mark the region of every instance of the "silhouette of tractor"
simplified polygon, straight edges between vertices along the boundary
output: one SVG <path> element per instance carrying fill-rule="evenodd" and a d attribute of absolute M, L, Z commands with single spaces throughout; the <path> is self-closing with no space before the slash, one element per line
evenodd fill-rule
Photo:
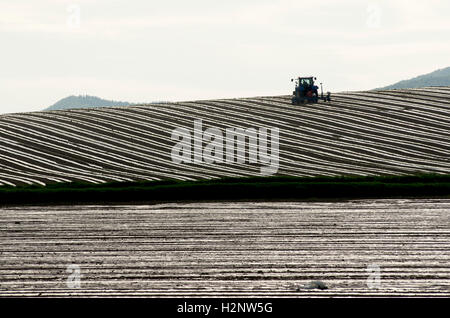
<path fill-rule="evenodd" d="M 323 100 L 325 102 L 331 102 L 331 93 L 327 92 L 326 96 L 324 96 L 323 91 L 322 83 L 320 83 L 321 87 L 321 93 L 319 98 L 318 90 L 318 86 L 315 85 L 315 80 L 318 78 L 312 77 L 298 77 L 295 81 L 296 87 L 295 85 L 295 90 L 293 93 L 292 104 L 297 105 L 308 103 L 318 103 L 319 100 Z M 295 79 L 290 79 L 292 83 Z"/>

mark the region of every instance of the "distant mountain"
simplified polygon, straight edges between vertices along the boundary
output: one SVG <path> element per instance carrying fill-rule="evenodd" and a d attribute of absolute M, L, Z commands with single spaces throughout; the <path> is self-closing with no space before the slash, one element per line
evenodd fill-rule
<path fill-rule="evenodd" d="M 450 67 L 438 70 L 431 73 L 419 76 L 408 80 L 404 80 L 394 84 L 381 88 L 377 89 L 397 89 L 412 88 L 416 88 L 432 86 L 450 86 Z"/>
<path fill-rule="evenodd" d="M 115 101 L 102 99 L 98 97 L 86 95 L 82 95 L 76 96 L 72 95 L 72 96 L 67 97 L 60 100 L 51 106 L 44 110 L 61 110 L 77 108 L 105 107 L 106 106 L 129 106 L 133 104 L 126 102 Z"/>

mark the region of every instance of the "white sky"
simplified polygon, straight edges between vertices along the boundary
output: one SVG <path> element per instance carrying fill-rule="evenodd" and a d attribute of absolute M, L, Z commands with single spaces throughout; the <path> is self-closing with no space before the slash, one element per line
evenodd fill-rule
<path fill-rule="evenodd" d="M 69 95 L 88 94 L 110 99 L 134 102 L 166 101 L 290 94 L 293 88 L 289 78 L 299 75 L 315 75 L 323 83 L 326 90 L 337 91 L 371 89 L 450 66 L 450 1 L 426 0 L 333 0 L 315 1 L 289 0 L 188 0 L 80 0 L 76 1 L 54 0 L 0 0 L 0 113 L 40 110 Z"/>

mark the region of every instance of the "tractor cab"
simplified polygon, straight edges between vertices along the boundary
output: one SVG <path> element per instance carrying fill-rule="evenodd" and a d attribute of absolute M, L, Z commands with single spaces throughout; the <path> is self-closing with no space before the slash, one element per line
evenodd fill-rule
<path fill-rule="evenodd" d="M 312 77 L 306 77 L 302 78 L 297 79 L 299 80 L 299 84 L 306 87 L 309 87 L 314 85 L 314 78 Z"/>
<path fill-rule="evenodd" d="M 308 103 L 318 103 L 319 99 L 326 101 L 331 101 L 330 93 L 328 92 L 326 97 L 324 97 L 323 92 L 323 87 L 321 90 L 321 95 L 319 98 L 318 90 L 318 86 L 315 85 L 315 80 L 318 78 L 312 77 L 298 77 L 295 81 L 296 87 L 295 85 L 295 90 L 293 93 L 292 104 L 297 105 Z M 291 79 L 292 83 L 295 79 Z M 322 88 L 322 82 L 321 85 Z"/>

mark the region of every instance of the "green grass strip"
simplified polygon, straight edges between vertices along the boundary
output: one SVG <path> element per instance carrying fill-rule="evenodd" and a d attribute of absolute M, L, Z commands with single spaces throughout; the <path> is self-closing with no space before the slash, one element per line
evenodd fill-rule
<path fill-rule="evenodd" d="M 302 178 L 282 176 L 267 177 L 229 178 L 214 180 L 188 181 L 177 181 L 173 180 L 148 182 L 117 182 L 101 184 L 79 183 L 60 183 L 43 186 L 20 186 L 16 187 L 6 186 L 0 187 L 0 205 L 59 204 L 92 204 L 145 202 L 149 203 L 164 202 L 193 201 L 246 200 L 297 200 L 330 199 L 381 198 L 404 197 L 450 197 L 450 175 L 426 174 L 417 174 L 405 176 L 383 176 L 365 177 L 355 176 Z"/>

